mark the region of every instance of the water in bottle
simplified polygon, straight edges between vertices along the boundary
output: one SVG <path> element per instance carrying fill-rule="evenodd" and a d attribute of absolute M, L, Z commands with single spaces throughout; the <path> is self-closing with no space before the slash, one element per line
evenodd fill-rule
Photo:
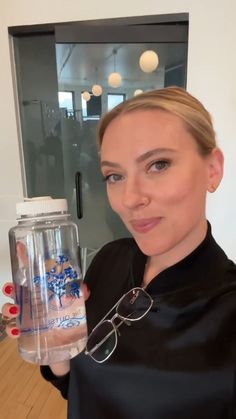
<path fill-rule="evenodd" d="M 10 249 L 13 280 L 15 286 L 16 302 L 20 307 L 20 315 L 18 319 L 18 324 L 20 328 L 19 351 L 22 357 L 27 361 L 43 365 L 64 361 L 74 357 L 85 348 L 87 337 L 87 331 L 85 307 L 82 286 L 82 276 L 80 266 L 77 225 L 70 220 L 67 210 L 67 203 L 65 199 L 53 199 L 49 197 L 31 198 L 22 203 L 17 204 L 18 225 L 12 228 L 9 232 Z"/>

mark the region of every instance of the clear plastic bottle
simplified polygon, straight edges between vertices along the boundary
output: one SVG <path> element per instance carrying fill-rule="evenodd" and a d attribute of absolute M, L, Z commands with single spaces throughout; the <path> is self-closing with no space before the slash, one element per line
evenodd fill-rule
<path fill-rule="evenodd" d="M 79 258 L 78 235 L 77 225 L 69 220 L 69 215 L 67 211 L 67 201 L 63 199 L 53 199 L 49 197 L 39 197 L 25 200 L 26 202 L 17 204 L 17 215 L 18 225 L 10 229 L 9 236 L 12 271 L 16 292 L 16 302 L 20 307 L 20 315 L 18 321 L 21 333 L 19 339 L 19 352 L 26 361 L 43 365 L 64 361 L 74 357 L 84 349 L 87 339 L 87 329 L 85 307 L 81 285 L 82 279 Z"/>

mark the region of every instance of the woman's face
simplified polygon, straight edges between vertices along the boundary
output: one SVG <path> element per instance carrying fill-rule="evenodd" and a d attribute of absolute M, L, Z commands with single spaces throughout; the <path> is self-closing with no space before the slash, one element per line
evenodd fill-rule
<path fill-rule="evenodd" d="M 102 172 L 106 180 L 108 197 L 112 208 L 121 218 L 143 252 L 149 256 L 162 254 L 183 247 L 185 242 L 189 245 L 195 241 L 200 228 L 206 228 L 205 211 L 206 193 L 214 176 L 214 166 L 211 155 L 207 157 L 203 157 L 199 154 L 195 140 L 186 130 L 182 121 L 176 116 L 169 113 L 157 110 L 138 110 L 119 116 L 112 121 L 106 130 L 101 148 L 101 162 Z"/>

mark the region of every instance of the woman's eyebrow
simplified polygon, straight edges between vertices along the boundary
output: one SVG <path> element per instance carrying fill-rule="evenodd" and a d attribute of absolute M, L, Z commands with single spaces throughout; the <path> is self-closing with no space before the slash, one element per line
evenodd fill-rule
<path fill-rule="evenodd" d="M 147 159 L 154 156 L 158 156 L 159 154 L 168 153 L 172 153 L 172 154 L 177 152 L 177 150 L 170 148 L 156 148 L 146 152 L 138 157 L 137 157 L 136 161 L 137 163 L 141 163 Z M 101 167 L 107 166 L 113 168 L 120 168 L 121 166 L 120 164 L 113 162 L 105 160 L 101 162 Z"/>
<path fill-rule="evenodd" d="M 139 156 L 136 160 L 137 163 L 140 163 L 151 157 L 156 156 L 158 156 L 160 154 L 162 155 L 164 153 L 172 153 L 172 154 L 177 152 L 177 150 L 176 149 L 168 148 L 157 148 L 150 150 Z"/>
<path fill-rule="evenodd" d="M 112 162 L 105 160 L 101 162 L 101 167 L 107 166 L 113 168 L 119 168 L 121 167 L 118 163 Z"/>

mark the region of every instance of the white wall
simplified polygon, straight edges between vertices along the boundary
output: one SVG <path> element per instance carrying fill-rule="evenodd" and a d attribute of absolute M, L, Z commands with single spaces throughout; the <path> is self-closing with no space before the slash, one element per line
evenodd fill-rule
<path fill-rule="evenodd" d="M 236 13 L 236 0 L 207 0 L 203 1 L 189 0 L 136 0 L 113 2 L 109 0 L 99 0 L 99 8 L 95 7 L 93 1 L 87 2 L 76 0 L 71 0 L 69 4 L 58 0 L 42 0 L 38 1 L 24 0 L 1 0 L 0 27 L 0 49 L 1 53 L 0 80 L 1 99 L 0 104 L 0 125 L 1 129 L 0 150 L 0 223 L 1 230 L 0 245 L 0 283 L 10 279 L 10 270 L 7 232 L 10 226 L 14 224 L 14 212 L 15 202 L 23 196 L 23 185 L 20 167 L 20 157 L 16 121 L 7 27 L 17 25 L 28 25 L 42 23 L 97 19 L 131 16 L 189 12 L 190 16 L 189 38 L 188 75 L 188 90 L 199 98 L 212 113 L 219 143 L 225 152 L 226 164 L 225 177 L 219 190 L 210 198 L 208 211 L 215 236 L 230 257 L 236 260 L 236 224 L 235 220 L 236 208 L 235 180 L 236 176 L 236 148 L 235 133 L 236 105 L 236 79 L 235 75 L 236 61 L 235 47 L 236 43 L 236 29 L 234 20 Z"/>

